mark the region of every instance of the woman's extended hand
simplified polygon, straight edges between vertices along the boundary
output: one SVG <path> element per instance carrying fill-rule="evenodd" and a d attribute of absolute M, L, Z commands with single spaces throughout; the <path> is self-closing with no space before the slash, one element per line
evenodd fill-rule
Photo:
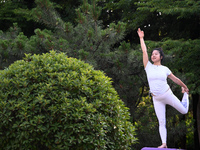
<path fill-rule="evenodd" d="M 141 29 L 139 27 L 137 32 L 139 37 L 142 38 L 144 37 L 144 31 L 141 31 Z"/>
<path fill-rule="evenodd" d="M 183 93 L 187 92 L 185 93 L 189 94 L 189 89 L 186 87 L 188 86 L 184 87 L 186 88 L 182 87 L 182 93 Z"/>

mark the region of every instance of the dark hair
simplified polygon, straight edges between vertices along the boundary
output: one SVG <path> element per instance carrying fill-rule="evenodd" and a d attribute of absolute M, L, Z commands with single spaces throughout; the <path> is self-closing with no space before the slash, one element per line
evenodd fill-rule
<path fill-rule="evenodd" d="M 159 51 L 160 55 L 160 59 L 162 56 L 161 62 L 162 64 L 164 57 L 164 53 L 162 48 L 161 47 L 159 48 L 154 48 L 151 53 L 152 54 L 154 50 L 155 50 Z"/>

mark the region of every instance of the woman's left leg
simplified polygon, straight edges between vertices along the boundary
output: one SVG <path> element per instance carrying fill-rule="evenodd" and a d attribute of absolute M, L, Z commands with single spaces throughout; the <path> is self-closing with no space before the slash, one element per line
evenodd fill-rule
<path fill-rule="evenodd" d="M 159 131 L 162 143 L 163 145 L 164 143 L 166 148 L 167 147 L 166 144 L 167 140 L 167 136 L 166 121 L 166 104 L 159 100 L 158 100 L 154 97 L 153 96 L 153 100 L 155 112 L 159 123 Z"/>

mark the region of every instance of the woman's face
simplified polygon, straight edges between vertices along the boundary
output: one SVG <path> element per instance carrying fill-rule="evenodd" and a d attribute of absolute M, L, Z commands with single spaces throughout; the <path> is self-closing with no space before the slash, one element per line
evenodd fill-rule
<path fill-rule="evenodd" d="M 161 61 L 160 52 L 157 50 L 153 50 L 151 57 L 152 62 L 156 63 L 154 62 L 160 62 Z"/>

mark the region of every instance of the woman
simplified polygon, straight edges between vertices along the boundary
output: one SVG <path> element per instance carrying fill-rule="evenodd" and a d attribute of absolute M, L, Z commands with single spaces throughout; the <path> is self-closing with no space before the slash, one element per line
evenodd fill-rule
<path fill-rule="evenodd" d="M 167 140 L 166 119 L 166 113 L 165 115 L 166 109 L 166 104 L 170 105 L 179 111 L 180 113 L 185 114 L 188 112 L 189 103 L 188 94 L 189 91 L 186 85 L 178 78 L 165 66 L 161 65 L 162 59 L 163 61 L 164 56 L 163 52 L 161 48 L 157 48 L 152 51 L 151 58 L 153 64 L 149 61 L 148 56 L 147 49 L 144 40 L 144 32 L 140 30 L 140 27 L 137 32 L 140 39 L 140 42 L 143 54 L 143 62 L 147 77 L 150 88 L 150 92 L 153 98 L 153 102 L 156 115 L 158 119 L 159 125 L 159 131 L 162 143 L 163 144 L 157 148 L 167 148 L 166 140 Z M 183 95 L 182 102 L 173 94 L 168 84 L 167 83 L 167 78 L 169 78 L 174 82 L 182 87 L 182 91 Z"/>

